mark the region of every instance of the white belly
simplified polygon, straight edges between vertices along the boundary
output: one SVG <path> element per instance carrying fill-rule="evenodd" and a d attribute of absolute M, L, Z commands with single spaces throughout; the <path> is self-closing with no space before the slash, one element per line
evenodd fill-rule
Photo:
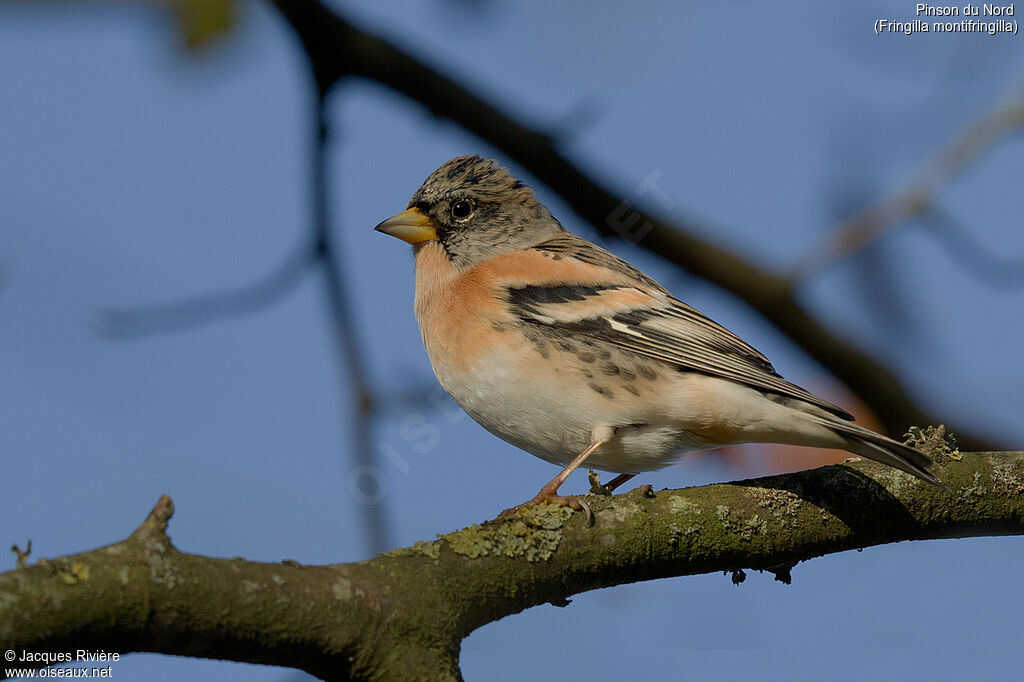
<path fill-rule="evenodd" d="M 572 369 L 574 365 L 544 362 L 532 347 L 524 347 L 525 359 L 504 353 L 476 362 L 471 381 L 462 381 L 452 373 L 435 370 L 440 384 L 471 417 L 496 436 L 549 462 L 564 465 L 590 444 L 592 431 L 601 425 L 617 428 L 615 438 L 590 456 L 585 466 L 617 473 L 636 473 L 658 469 L 674 462 L 686 451 L 708 446 L 681 428 L 677 417 L 659 401 L 644 400 L 620 389 L 616 395 L 609 381 L 602 387 L 612 395 L 594 390 L 591 385 L 595 381 Z M 656 383 L 638 384 L 640 395 L 649 399 Z M 554 377 L 545 373 L 557 368 Z"/>

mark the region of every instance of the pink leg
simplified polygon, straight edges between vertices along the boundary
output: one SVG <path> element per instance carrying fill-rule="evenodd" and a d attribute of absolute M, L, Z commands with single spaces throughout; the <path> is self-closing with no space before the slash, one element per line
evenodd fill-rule
<path fill-rule="evenodd" d="M 543 487 L 534 498 L 526 502 L 506 510 L 501 513 L 498 517 L 505 517 L 513 514 L 518 510 L 536 505 L 545 502 L 570 507 L 577 510 L 583 509 L 578 496 L 566 496 L 558 495 L 557 490 L 573 472 L 584 463 L 587 458 L 603 445 L 610 441 L 614 435 L 614 430 L 609 427 L 598 427 L 592 435 L 593 441 L 582 451 L 554 478 Z M 632 477 L 628 475 L 622 475 L 613 480 L 620 483 L 627 479 L 619 480 L 623 476 Z"/>

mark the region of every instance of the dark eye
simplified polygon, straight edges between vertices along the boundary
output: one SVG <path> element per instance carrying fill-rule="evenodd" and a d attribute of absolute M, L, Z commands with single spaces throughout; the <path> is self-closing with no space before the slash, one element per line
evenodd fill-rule
<path fill-rule="evenodd" d="M 460 200 L 451 205 L 451 215 L 457 219 L 464 219 L 469 217 L 473 211 L 473 204 L 468 200 Z"/>

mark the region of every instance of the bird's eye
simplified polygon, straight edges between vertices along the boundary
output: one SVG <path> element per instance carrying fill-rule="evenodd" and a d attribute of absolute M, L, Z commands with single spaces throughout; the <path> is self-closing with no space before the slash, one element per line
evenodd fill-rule
<path fill-rule="evenodd" d="M 467 200 L 460 200 L 451 205 L 451 215 L 457 219 L 464 219 L 469 217 L 473 211 L 473 204 Z"/>

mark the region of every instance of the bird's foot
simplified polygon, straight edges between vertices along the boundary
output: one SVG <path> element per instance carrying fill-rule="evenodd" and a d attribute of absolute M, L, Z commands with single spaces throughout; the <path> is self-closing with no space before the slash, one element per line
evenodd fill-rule
<path fill-rule="evenodd" d="M 559 495 L 556 488 L 545 486 L 536 496 L 525 502 L 505 510 L 499 514 L 498 518 L 507 518 L 514 515 L 519 511 L 543 503 L 565 506 L 578 511 L 582 510 L 587 512 L 588 518 L 592 516 L 589 506 L 581 495 Z"/>

